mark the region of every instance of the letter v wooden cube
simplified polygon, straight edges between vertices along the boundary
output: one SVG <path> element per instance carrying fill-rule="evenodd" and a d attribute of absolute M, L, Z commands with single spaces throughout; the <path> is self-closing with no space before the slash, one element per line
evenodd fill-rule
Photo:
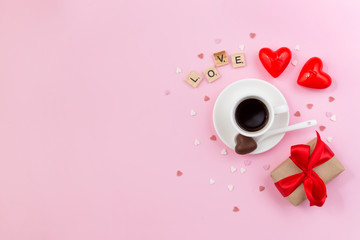
<path fill-rule="evenodd" d="M 220 51 L 222 52 L 218 52 L 213 54 L 216 66 L 222 66 L 228 64 L 229 62 L 225 51 Z"/>

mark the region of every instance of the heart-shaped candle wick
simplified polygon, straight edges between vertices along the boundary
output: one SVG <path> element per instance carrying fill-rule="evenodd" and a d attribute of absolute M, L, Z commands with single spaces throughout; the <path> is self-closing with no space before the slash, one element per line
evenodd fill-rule
<path fill-rule="evenodd" d="M 238 134 L 236 138 L 236 141 L 235 152 L 242 155 L 247 154 L 254 151 L 257 147 L 257 144 L 253 138 L 245 136 L 241 134 Z"/>

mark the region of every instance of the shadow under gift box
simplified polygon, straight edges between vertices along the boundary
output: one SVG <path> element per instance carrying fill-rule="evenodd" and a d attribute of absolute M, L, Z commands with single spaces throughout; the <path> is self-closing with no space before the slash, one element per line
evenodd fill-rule
<path fill-rule="evenodd" d="M 326 185 L 328 183 L 342 172 L 344 171 L 344 167 L 334 154 L 334 156 L 331 159 L 322 164 L 318 166 L 313 168 L 313 171 L 317 173 L 318 175 L 323 181 Z M 290 158 L 288 158 L 276 168 L 271 172 L 271 176 L 274 182 L 278 182 L 280 180 L 292 175 L 297 174 L 303 171 L 298 167 L 295 164 Z M 294 190 L 290 195 L 286 197 L 289 202 L 296 206 L 303 202 L 306 198 L 307 199 L 303 183 L 299 187 Z M 306 144 L 310 146 L 310 154 L 312 154 L 316 144 L 316 138 L 315 138 Z"/>

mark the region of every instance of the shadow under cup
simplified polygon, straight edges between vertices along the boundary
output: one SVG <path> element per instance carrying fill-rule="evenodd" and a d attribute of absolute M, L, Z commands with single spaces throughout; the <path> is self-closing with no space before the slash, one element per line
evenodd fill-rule
<path fill-rule="evenodd" d="M 245 131 L 250 132 L 256 132 L 262 130 L 266 126 L 269 121 L 269 112 L 268 108 L 264 102 L 257 98 L 251 97 L 241 101 L 237 106 L 234 113 L 236 122 L 239 127 Z"/>

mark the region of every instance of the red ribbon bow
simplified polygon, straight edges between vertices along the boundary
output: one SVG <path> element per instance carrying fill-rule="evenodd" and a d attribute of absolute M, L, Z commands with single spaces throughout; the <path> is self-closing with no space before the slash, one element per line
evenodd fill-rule
<path fill-rule="evenodd" d="M 317 131 L 317 140 L 316 145 L 311 155 L 310 154 L 310 146 L 302 144 L 293 146 L 291 148 L 291 154 L 290 158 L 303 172 L 284 178 L 275 183 L 275 185 L 283 196 L 286 197 L 290 194 L 303 183 L 305 191 L 307 197 L 310 202 L 310 206 L 315 205 L 321 207 L 324 203 L 327 196 L 325 183 L 323 181 L 312 169 L 324 163 L 332 158 L 334 154 L 331 150 L 320 138 L 320 137 Z"/>

